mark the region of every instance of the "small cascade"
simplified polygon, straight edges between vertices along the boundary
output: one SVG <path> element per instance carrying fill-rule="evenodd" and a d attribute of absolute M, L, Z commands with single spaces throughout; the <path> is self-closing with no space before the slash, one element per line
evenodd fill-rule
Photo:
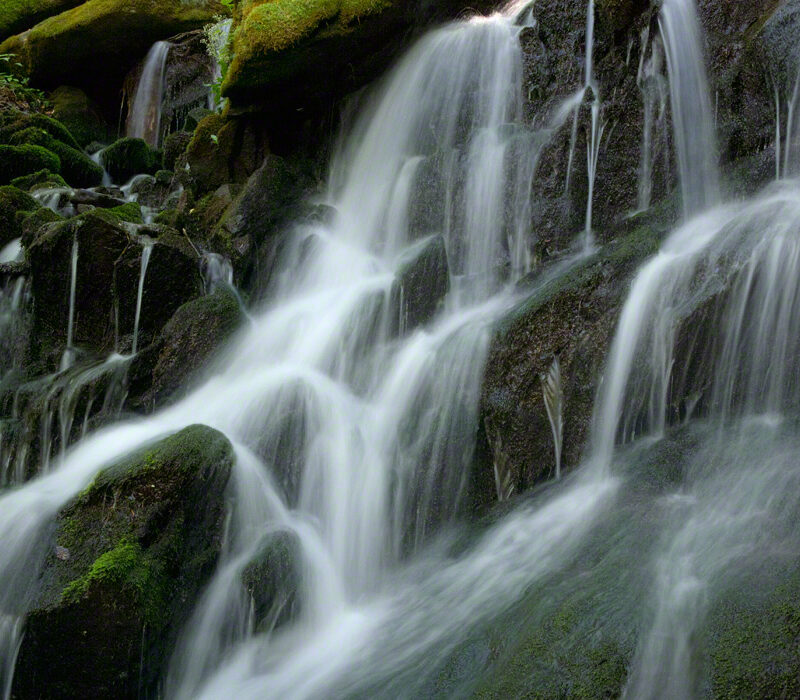
<path fill-rule="evenodd" d="M 137 354 L 138 340 L 138 335 L 145 278 L 154 243 L 154 241 L 147 236 L 143 236 L 141 242 L 142 246 L 141 263 L 136 302 L 134 326 L 131 355 Z"/>
<path fill-rule="evenodd" d="M 156 147 L 160 146 L 162 103 L 164 90 L 165 68 L 171 44 L 165 41 L 157 41 L 150 49 L 144 61 L 141 74 L 137 84 L 133 99 L 130 103 L 126 125 L 126 136 L 142 138 L 151 146 Z"/>
<path fill-rule="evenodd" d="M 226 257 L 216 253 L 205 253 L 202 257 L 200 262 L 201 272 L 204 282 L 205 290 L 207 294 L 213 293 L 217 288 L 226 288 L 233 289 L 233 268 L 230 260 Z"/>
<path fill-rule="evenodd" d="M 67 369 L 74 363 L 74 349 L 73 344 L 75 305 L 77 285 L 77 272 L 79 245 L 77 234 L 73 238 L 70 272 L 70 285 L 69 308 L 66 346 L 61 361 L 61 372 Z"/>
<path fill-rule="evenodd" d="M 694 0 L 664 0 L 659 15 L 659 26 L 666 54 L 669 77 L 671 111 L 682 196 L 684 217 L 698 213 L 719 202 L 720 194 L 714 114 L 711 103 L 702 33 Z"/>
<path fill-rule="evenodd" d="M 653 170 L 658 152 L 657 147 L 659 137 L 666 127 L 666 105 L 668 97 L 668 86 L 663 72 L 664 66 L 663 46 L 660 37 L 656 35 L 649 44 L 650 48 L 650 57 L 646 58 L 650 32 L 649 25 L 643 29 L 641 37 L 641 54 L 637 77 L 637 84 L 641 93 L 644 106 L 644 121 L 637 194 L 637 212 L 645 211 L 650 207 L 653 184 Z"/>
<path fill-rule="evenodd" d="M 43 206 L 65 217 L 74 216 L 76 212 L 73 204 L 69 201 L 74 192 L 71 188 L 65 187 L 48 187 L 46 188 L 39 188 L 32 193 L 33 198 Z"/>
<path fill-rule="evenodd" d="M 109 187 L 114 186 L 110 175 L 105 168 L 105 165 L 102 156 L 104 148 L 103 150 L 102 148 L 90 155 L 91 160 L 100 167 L 103 169 L 102 184 L 103 187 Z"/>

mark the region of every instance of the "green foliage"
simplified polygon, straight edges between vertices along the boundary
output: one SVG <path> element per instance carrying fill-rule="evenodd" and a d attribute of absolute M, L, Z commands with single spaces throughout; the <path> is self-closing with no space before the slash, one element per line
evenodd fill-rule
<path fill-rule="evenodd" d="M 40 90 L 33 88 L 29 85 L 29 78 L 21 73 L 23 66 L 16 58 L 15 54 L 7 53 L 0 53 L 0 89 L 4 88 L 12 92 L 17 99 L 25 101 L 34 108 L 39 109 L 47 107 L 49 103 L 44 93 Z"/>

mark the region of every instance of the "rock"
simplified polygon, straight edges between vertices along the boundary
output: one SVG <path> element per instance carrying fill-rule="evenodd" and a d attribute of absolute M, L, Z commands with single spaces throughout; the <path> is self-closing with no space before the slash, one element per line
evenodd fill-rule
<path fill-rule="evenodd" d="M 259 166 L 263 160 L 266 150 L 266 144 L 262 134 L 251 125 L 246 119 L 228 118 L 218 114 L 211 114 L 200 122 L 183 155 L 177 159 L 174 168 L 182 184 L 198 198 L 226 183 L 243 183 Z"/>
<path fill-rule="evenodd" d="M 223 85 L 223 95 L 230 98 L 234 107 L 257 104 L 295 120 L 297 109 L 307 110 L 353 91 L 378 76 L 408 40 L 413 31 L 434 22 L 452 18 L 471 10 L 492 10 L 498 3 L 491 0 L 469 3 L 457 0 L 435 2 L 388 0 L 380 2 L 364 2 L 360 0 L 336 0 L 299 4 L 286 0 L 258 0 L 245 4 L 236 16 L 233 30 L 232 61 Z"/>
<path fill-rule="evenodd" d="M 163 146 L 163 167 L 168 170 L 174 170 L 177 159 L 183 154 L 192 139 L 192 135 L 182 131 L 178 131 L 169 135 L 166 139 Z"/>
<path fill-rule="evenodd" d="M 43 226 L 56 222 L 63 221 L 63 217 L 47 207 L 40 207 L 24 218 L 20 227 L 20 231 L 23 247 L 28 248 L 38 236 Z"/>
<path fill-rule="evenodd" d="M 118 182 L 124 182 L 136 175 L 143 174 L 153 174 L 161 168 L 161 162 L 162 158 L 160 152 L 153 149 L 142 139 L 126 137 L 120 139 L 102 151 L 101 158 L 104 167 L 111 177 Z"/>
<path fill-rule="evenodd" d="M 86 204 L 101 208 L 110 209 L 122 206 L 126 204 L 126 200 L 93 190 L 79 189 L 75 189 L 70 196 L 70 200 L 74 205 L 82 204 Z"/>
<path fill-rule="evenodd" d="M 12 35 L 32 27 L 39 22 L 51 16 L 80 4 L 84 0 L 6 0 L 0 8 L 0 42 Z"/>
<path fill-rule="evenodd" d="M 114 215 L 100 210 L 95 210 L 71 220 L 47 226 L 29 248 L 33 293 L 35 301 L 32 345 L 36 345 L 34 353 L 55 364 L 57 358 L 50 356 L 65 345 L 68 325 L 72 251 L 74 238 L 78 241 L 78 270 L 76 287 L 75 344 L 87 346 L 99 352 L 110 350 L 113 345 L 113 300 L 110 292 L 113 280 L 114 264 L 129 244 L 128 235 Z"/>
<path fill-rule="evenodd" d="M 48 170 L 58 172 L 61 168 L 61 162 L 58 156 L 46 149 L 39 146 L 30 145 L 14 146 L 0 145 L 0 185 L 7 184 L 16 178 L 43 170 Z"/>
<path fill-rule="evenodd" d="M 15 675 L 14 697 L 60 697 L 131 698 L 155 694 L 176 638 L 220 556 L 225 524 L 225 490 L 234 460 L 231 445 L 223 435 L 205 426 L 192 426 L 121 461 L 100 474 L 82 494 L 59 513 L 35 602 L 29 615 Z"/>
<path fill-rule="evenodd" d="M 102 96 L 116 93 L 125 75 L 146 53 L 153 43 L 179 33 L 200 28 L 217 15 L 226 13 L 225 7 L 215 0 L 200 0 L 188 3 L 177 0 L 89 0 L 72 9 L 45 20 L 23 34 L 10 37 L 0 47 L 0 53 L 14 53 L 24 65 L 34 85 L 47 89 L 66 84 L 78 86 L 92 96 Z"/>
<path fill-rule="evenodd" d="M 141 402 L 149 406 L 160 406 L 178 397 L 180 393 L 189 389 L 193 383 L 203 376 L 216 352 L 226 343 L 241 326 L 245 318 L 239 300 L 231 289 L 217 288 L 214 293 L 189 302 L 180 307 L 164 327 L 150 356 L 143 359 L 144 365 L 150 364 L 151 368 L 145 366 L 138 390 L 132 379 L 131 386 L 132 394 L 146 395 Z M 139 369 L 135 366 L 131 372 L 136 373 Z"/>
<path fill-rule="evenodd" d="M 548 281 L 498 324 L 487 361 L 481 399 L 481 439 L 487 442 L 478 449 L 485 455 L 477 477 L 481 483 L 494 485 L 493 480 L 481 478 L 493 472 L 495 465 L 508 474 L 518 494 L 550 476 L 554 466 L 552 433 L 542 395 L 541 376 L 549 370 L 555 355 L 560 359 L 564 401 L 562 470 L 576 466 L 581 458 L 590 427 L 597 385 L 629 280 L 641 262 L 657 250 L 661 231 L 646 224 L 609 244 L 600 254 L 579 262 L 567 272 L 549 278 L 547 269 L 540 273 Z M 493 501 L 497 495 L 485 494 L 487 501 Z"/>
<path fill-rule="evenodd" d="M 302 583 L 302 563 L 300 559 L 300 541 L 294 533 L 280 532 L 268 535 L 256 555 L 244 569 L 241 576 L 242 583 L 252 602 L 254 621 L 254 628 L 257 633 L 268 632 L 286 622 L 297 614 L 298 596 Z"/>
<path fill-rule="evenodd" d="M 12 142 L 17 145 L 34 145 L 42 147 L 57 155 L 61 164 L 59 172 L 70 185 L 76 187 L 91 187 L 101 184 L 103 177 L 103 169 L 95 163 L 82 151 L 72 147 L 54 137 L 49 133 L 38 127 L 32 126 L 17 132 L 12 137 Z"/>
<path fill-rule="evenodd" d="M 194 132 L 201 121 L 213 113 L 210 109 L 202 107 L 198 107 L 191 110 L 188 114 L 182 126 L 182 130 L 186 132 Z"/>
<path fill-rule="evenodd" d="M 61 122 L 71 133 L 81 148 L 95 142 L 105 143 L 109 140 L 109 128 L 102 114 L 101 108 L 96 104 L 79 88 L 64 86 L 60 86 L 50 94 L 49 98 L 53 105 L 53 116 Z"/>
<path fill-rule="evenodd" d="M 27 191 L 31 191 L 40 187 L 62 187 L 67 188 L 68 186 L 65 180 L 58 174 L 45 169 L 12 180 L 10 184 L 23 190 Z"/>
<path fill-rule="evenodd" d="M 145 347 L 161 330 L 180 306 L 202 294 L 203 286 L 197 254 L 185 237 L 163 227 L 141 226 L 136 229 L 137 235 L 154 239 L 144 282 L 140 318 L 138 347 Z M 141 266 L 142 246 L 137 241 L 124 250 L 115 263 L 113 292 L 117 305 L 120 338 L 133 333 Z"/>
<path fill-rule="evenodd" d="M 405 254 L 396 273 L 397 281 L 393 294 L 400 309 L 402 331 L 410 331 L 431 321 L 441 306 L 449 290 L 450 282 L 446 248 L 443 237 L 439 235 L 435 235 L 421 241 Z"/>
<path fill-rule="evenodd" d="M 21 226 L 25 215 L 38 209 L 40 205 L 28 194 L 13 186 L 0 186 L 0 250 L 11 241 L 22 235 Z"/>

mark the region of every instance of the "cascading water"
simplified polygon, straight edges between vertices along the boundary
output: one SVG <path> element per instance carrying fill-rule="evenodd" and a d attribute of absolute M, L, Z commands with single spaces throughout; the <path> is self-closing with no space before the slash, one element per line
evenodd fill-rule
<path fill-rule="evenodd" d="M 641 92 L 644 105 L 644 119 L 642 145 L 638 183 L 637 200 L 637 211 L 645 211 L 650 207 L 653 187 L 653 173 L 657 152 L 655 145 L 666 127 L 665 110 L 668 94 L 668 88 L 663 73 L 663 50 L 660 38 L 656 35 L 650 44 L 650 57 L 646 58 L 646 51 L 650 36 L 649 26 L 642 31 L 641 42 L 642 48 L 637 76 L 637 84 Z"/>
<path fill-rule="evenodd" d="M 139 330 L 139 326 L 146 273 L 154 244 L 153 240 L 145 236 L 141 242 L 142 247 L 139 282 L 138 282 L 133 336 L 131 353 L 135 355 L 137 351 Z"/>
<path fill-rule="evenodd" d="M 707 77 L 702 33 L 694 0 L 664 0 L 659 13 L 659 24 L 666 54 L 669 76 L 671 109 L 684 215 L 688 217 L 718 203 L 720 197 L 715 128 Z"/>
<path fill-rule="evenodd" d="M 133 99 L 130 103 L 126 126 L 126 136 L 141 138 L 154 147 L 159 147 L 161 136 L 161 118 L 165 68 L 170 46 L 169 42 L 163 41 L 157 41 L 150 49 L 144 61 L 141 75 L 139 79 Z"/>

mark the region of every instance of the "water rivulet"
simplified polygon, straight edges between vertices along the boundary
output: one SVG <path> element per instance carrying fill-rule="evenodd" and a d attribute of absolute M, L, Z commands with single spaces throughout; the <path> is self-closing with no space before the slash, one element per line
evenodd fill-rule
<path fill-rule="evenodd" d="M 293 227 L 265 303 L 201 384 L 176 403 L 147 418 L 121 422 L 89 435 L 52 461 L 49 473 L 0 494 L 0 683 L 9 697 L 26 615 L 37 593 L 53 517 L 112 462 L 196 422 L 226 434 L 236 455 L 229 491 L 229 516 L 217 569 L 185 626 L 158 688 L 140 688 L 142 695 L 183 698 L 464 697 L 745 697 L 798 690 L 791 660 L 774 654 L 768 666 L 776 681 L 764 691 L 747 683 L 770 682 L 749 667 L 787 633 L 780 627 L 765 640 L 740 620 L 763 609 L 798 576 L 800 473 L 794 456 L 800 444 L 800 389 L 795 370 L 800 357 L 800 192 L 797 181 L 783 180 L 751 200 L 717 206 L 714 147 L 701 155 L 701 181 L 687 160 L 698 156 L 693 128 L 708 128 L 708 116 L 674 115 L 686 220 L 637 273 L 620 316 L 596 404 L 591 442 L 581 468 L 543 487 L 477 526 L 458 525 L 472 495 L 481 377 L 495 325 L 521 298 L 558 285 L 593 254 L 588 246 L 532 276 L 531 191 L 542 151 L 585 95 L 567 95 L 534 131 L 524 121 L 519 1 L 507 13 L 452 24 L 423 37 L 377 89 L 333 158 L 322 221 L 306 220 Z M 663 29 L 675 114 L 689 91 L 704 88 L 698 36 L 687 51 L 677 42 L 680 2 L 666 1 Z M 289 560 L 280 580 L 246 582 L 278 546 Z M 595 94 L 589 161 L 590 182 L 599 166 L 600 104 Z M 206 256 L 210 281 L 225 287 L 231 272 Z M 150 249 L 140 267 L 134 343 Z M 585 231 L 575 234 L 582 244 L 591 230 L 591 184 Z M 738 609 L 740 635 L 730 635 L 729 616 Z M 685 78 L 684 62 L 696 62 L 694 79 Z M 799 613 L 778 601 L 779 618 Z M 586 58 L 586 86 L 592 85 L 592 62 Z"/>

